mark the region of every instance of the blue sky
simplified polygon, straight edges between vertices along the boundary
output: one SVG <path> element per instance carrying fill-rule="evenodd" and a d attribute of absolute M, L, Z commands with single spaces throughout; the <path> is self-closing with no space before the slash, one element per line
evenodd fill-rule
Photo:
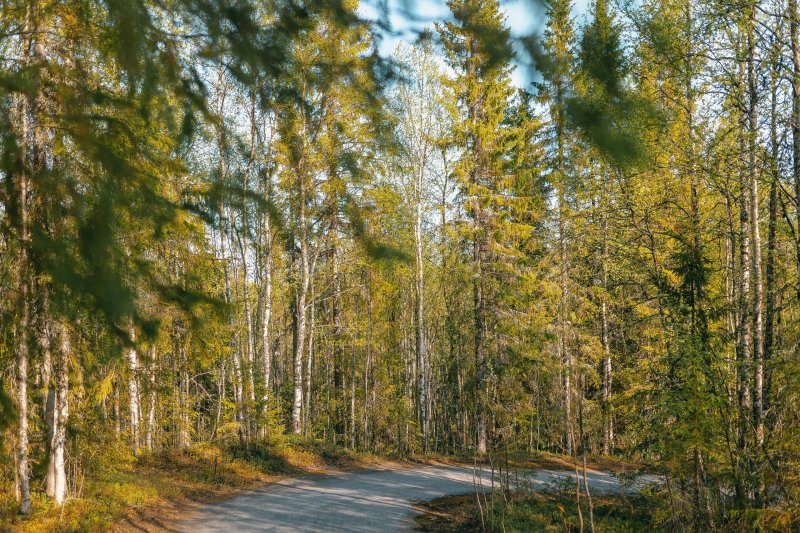
<path fill-rule="evenodd" d="M 432 26 L 434 21 L 441 20 L 449 16 L 449 11 L 444 0 L 386 0 L 389 7 L 389 18 L 394 34 L 384 36 L 380 50 L 383 55 L 390 55 L 400 41 L 413 41 L 421 29 Z M 542 28 L 544 23 L 544 11 L 540 2 L 528 0 L 501 0 L 501 7 L 504 11 L 513 36 L 523 36 Z M 378 15 L 375 0 L 361 0 L 359 8 L 360 13 L 367 18 L 376 19 Z M 573 0 L 573 13 L 580 23 L 587 10 L 589 0 Z M 512 76 L 516 86 L 527 85 L 528 80 L 524 68 L 517 68 Z"/>

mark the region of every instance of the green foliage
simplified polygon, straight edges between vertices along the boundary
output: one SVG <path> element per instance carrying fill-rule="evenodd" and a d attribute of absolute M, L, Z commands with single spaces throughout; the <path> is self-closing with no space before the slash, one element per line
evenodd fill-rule
<path fill-rule="evenodd" d="M 260 473 L 352 464 L 365 451 L 470 455 L 480 446 L 485 426 L 490 451 L 616 454 L 658 464 L 668 482 L 649 496 L 654 518 L 622 513 L 616 501 L 596 507 L 609 530 L 642 525 L 689 530 L 792 528 L 799 491 L 797 324 L 799 147 L 796 2 L 757 1 L 737 11 L 714 1 L 592 2 L 586 23 L 576 24 L 569 0 L 548 0 L 544 32 L 514 40 L 502 4 L 494 0 L 448 0 L 451 15 L 387 61 L 378 54 L 381 32 L 389 31 L 389 5 L 378 21 L 363 20 L 356 0 L 8 1 L 0 3 L 0 467 L 3 520 L 22 525 L 10 503 L 16 462 L 29 458 L 35 522 L 45 528 L 104 529 L 126 510 L 207 486 L 260 480 Z M 547 527 L 572 518 L 561 495 L 544 498 L 513 498 L 497 508 L 507 528 Z M 67 449 L 68 501 L 63 522 L 54 521 L 59 511 L 40 491 L 60 443 Z M 540 75 L 530 91 L 513 88 L 511 73 L 530 58 Z M 299 408 L 301 437 L 285 435 Z"/>

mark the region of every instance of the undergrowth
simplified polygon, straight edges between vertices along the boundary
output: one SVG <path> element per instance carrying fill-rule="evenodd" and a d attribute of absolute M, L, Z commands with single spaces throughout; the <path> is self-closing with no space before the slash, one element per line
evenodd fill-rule
<path fill-rule="evenodd" d="M 475 494 L 460 496 L 447 496 L 422 505 L 423 514 L 417 519 L 422 530 L 436 533 L 494 531 L 529 533 L 538 532 L 576 532 L 581 530 L 575 501 L 567 495 L 543 492 L 509 494 L 496 497 L 492 507 L 483 509 L 482 514 Z M 654 524 L 646 501 L 640 497 L 623 497 L 619 495 L 599 495 L 593 495 L 595 527 L 596 533 L 617 533 L 637 531 L 658 531 Z M 589 531 L 589 518 L 584 510 L 582 531 Z"/>
<path fill-rule="evenodd" d="M 86 461 L 82 476 L 74 481 L 73 495 L 60 507 L 44 494 L 43 482 L 38 479 L 32 485 L 32 513 L 26 516 L 19 515 L 13 487 L 10 483 L 0 486 L 0 531 L 64 531 L 105 531 L 154 511 L 165 502 L 182 500 L 205 501 L 229 495 L 239 490 L 267 483 L 279 475 L 353 466 L 372 458 L 331 444 L 313 440 L 292 439 L 266 444 L 255 444 L 248 447 L 199 444 L 183 449 L 171 449 L 152 453 L 144 451 L 136 458 L 124 444 L 110 449 L 101 456 L 95 456 Z"/>

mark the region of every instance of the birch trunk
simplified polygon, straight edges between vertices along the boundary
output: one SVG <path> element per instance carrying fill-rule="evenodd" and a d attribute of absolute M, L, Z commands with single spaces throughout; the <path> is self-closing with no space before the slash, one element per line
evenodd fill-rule
<path fill-rule="evenodd" d="M 121 415 L 119 391 L 120 385 L 119 378 L 115 378 L 113 387 L 114 389 L 114 399 L 113 406 L 115 425 L 115 436 L 117 441 L 119 441 L 121 437 L 121 419 L 122 415 Z"/>
<path fill-rule="evenodd" d="M 272 290 L 273 248 L 272 237 L 269 219 L 269 214 L 264 214 L 264 233 L 266 240 L 266 254 L 263 272 L 262 307 L 262 322 L 261 326 L 262 330 L 262 369 L 264 385 L 263 404 L 264 402 L 264 416 L 267 417 L 269 408 L 270 385 L 272 361 L 271 317 L 272 313 Z"/>
<path fill-rule="evenodd" d="M 310 276 L 309 267 L 308 249 L 306 223 L 306 191 L 302 176 L 298 176 L 299 202 L 298 209 L 299 243 L 299 261 L 300 277 L 296 295 L 296 335 L 293 365 L 293 394 L 292 417 L 292 433 L 299 435 L 302 431 L 303 381 L 303 356 L 306 332 L 306 317 L 307 297 Z"/>
<path fill-rule="evenodd" d="M 139 371 L 138 366 L 138 353 L 135 345 L 136 339 L 135 331 L 130 327 L 129 332 L 130 340 L 133 344 L 126 349 L 126 358 L 129 374 L 128 381 L 129 403 L 129 413 L 131 437 L 134 453 L 137 454 L 140 443 L 140 396 L 138 376 Z"/>
<path fill-rule="evenodd" d="M 747 69 L 748 91 L 748 171 L 750 182 L 750 209 L 752 252 L 753 312 L 753 339 L 754 377 L 753 404 L 755 431 L 755 443 L 757 448 L 762 447 L 764 440 L 763 411 L 763 366 L 764 352 L 763 329 L 763 298 L 762 265 L 759 207 L 759 178 L 757 169 L 758 133 L 758 117 L 757 113 L 758 97 L 757 79 L 755 69 L 755 6 L 750 7 L 747 35 Z"/>
<path fill-rule="evenodd" d="M 316 311 L 314 288 L 312 283 L 311 288 L 310 319 L 308 339 L 307 368 L 306 366 L 306 385 L 305 402 L 303 422 L 303 431 L 304 435 L 308 435 L 308 429 L 310 417 L 311 403 L 311 398 L 313 382 L 314 343 L 315 317 L 315 309 Z"/>
<path fill-rule="evenodd" d="M 226 156 L 226 144 L 224 132 L 224 114 L 225 92 L 223 63 L 219 62 L 218 67 L 216 108 L 218 121 L 216 134 L 219 160 L 218 165 L 219 178 L 223 186 L 223 198 L 220 202 L 219 214 L 220 222 L 220 253 L 223 266 L 225 293 L 225 302 L 229 307 L 232 303 L 231 278 L 229 266 L 229 249 L 227 219 L 224 197 L 224 187 L 227 175 Z M 241 444 L 245 446 L 248 444 L 246 423 L 243 410 L 243 402 L 241 356 L 239 348 L 234 339 L 230 339 L 229 345 L 232 349 L 233 367 L 232 384 L 236 414 L 236 419 L 239 427 L 238 431 Z M 230 313 L 229 323 L 234 326 L 234 315 Z"/>
<path fill-rule="evenodd" d="M 146 438 L 146 446 L 151 452 L 154 448 L 154 438 L 156 419 L 156 412 L 157 394 L 156 385 L 157 353 L 155 345 L 150 348 L 149 375 L 149 408 L 147 429 Z"/>
<path fill-rule="evenodd" d="M 246 248 L 243 243 L 241 237 L 239 237 L 239 243 L 242 267 L 242 276 L 243 298 L 245 319 L 247 347 L 247 371 L 248 397 L 250 405 L 255 405 L 255 379 L 254 375 L 255 361 L 255 332 L 252 321 L 252 311 L 249 298 L 248 277 L 248 268 L 246 256 L 247 252 Z M 253 428 L 250 427 L 252 421 L 248 421 L 248 435 Z M 247 227 L 246 218 L 245 214 L 244 222 L 245 228 Z"/>
<path fill-rule="evenodd" d="M 63 504 L 67 495 L 67 481 L 65 465 L 66 447 L 66 429 L 69 411 L 69 361 L 71 353 L 71 347 L 68 329 L 66 323 L 62 322 L 59 335 L 60 339 L 59 360 L 56 366 L 57 388 L 53 437 L 51 448 L 51 461 L 53 465 L 54 480 L 52 497 L 59 504 Z"/>
<path fill-rule="evenodd" d="M 414 185 L 415 201 L 415 217 L 414 228 L 416 272 L 416 292 L 417 296 L 416 309 L 416 346 L 421 368 L 420 398 L 421 416 L 421 422 L 423 437 L 423 449 L 426 453 L 428 449 L 429 421 L 429 415 L 428 411 L 429 403 L 428 395 L 429 381 L 429 368 L 425 334 L 424 307 L 425 303 L 424 296 L 424 274 L 422 228 L 423 189 L 424 163 L 418 169 Z"/>
<path fill-rule="evenodd" d="M 47 426 L 47 441 L 49 446 L 48 467 L 45 484 L 47 495 L 52 498 L 55 496 L 55 465 L 52 454 L 56 421 L 56 405 L 57 387 L 54 381 L 52 350 L 51 327 L 49 313 L 49 303 L 46 290 L 42 295 L 43 299 L 39 315 L 39 346 L 42 357 L 42 382 L 45 390 L 43 410 L 45 422 Z"/>
<path fill-rule="evenodd" d="M 739 317 L 739 340 L 737 348 L 737 389 L 739 413 L 737 446 L 739 451 L 736 493 L 736 498 L 740 505 L 744 505 L 749 495 L 742 476 L 747 463 L 749 427 L 751 418 L 752 403 L 749 372 L 750 362 L 753 352 L 753 328 L 751 296 L 751 278 L 752 272 L 751 249 L 751 188 L 748 162 L 744 161 L 740 163 L 739 176 L 740 185 L 739 204 L 739 242 L 740 248 L 738 301 Z M 746 117 L 741 117 L 739 147 L 743 158 L 747 152 L 747 148 L 745 136 L 747 131 Z M 744 96 L 743 91 L 739 90 L 740 97 Z"/>

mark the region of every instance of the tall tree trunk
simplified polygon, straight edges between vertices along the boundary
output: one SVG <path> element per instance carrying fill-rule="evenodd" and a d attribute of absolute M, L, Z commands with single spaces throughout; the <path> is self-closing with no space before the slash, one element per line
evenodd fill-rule
<path fill-rule="evenodd" d="M 607 179 L 604 173 L 603 180 L 603 201 L 602 208 L 604 208 L 602 226 L 602 276 L 603 290 L 601 308 L 601 337 L 604 355 L 602 363 L 602 400 L 603 422 L 603 454 L 608 455 L 613 447 L 613 424 L 611 410 L 612 366 L 610 344 L 608 310 L 608 267 L 607 263 L 609 251 L 608 240 L 608 210 Z"/>
<path fill-rule="evenodd" d="M 558 310 L 558 353 L 560 362 L 565 366 L 563 378 L 564 410 L 564 432 L 566 444 L 565 451 L 567 455 L 572 455 L 574 447 L 572 425 L 572 387 L 573 357 L 567 341 L 569 289 L 568 283 L 567 230 L 566 201 L 567 197 L 566 166 L 566 114 L 565 110 L 566 88 L 562 73 L 558 72 L 554 80 L 555 90 L 554 104 L 551 112 L 555 128 L 555 139 L 556 145 L 555 161 L 557 196 L 558 235 L 560 296 Z"/>
<path fill-rule="evenodd" d="M 71 351 L 68 329 L 66 323 L 61 321 L 59 336 L 60 342 L 58 363 L 56 367 L 56 384 L 57 388 L 53 438 L 51 445 L 51 459 L 54 474 L 52 498 L 59 504 L 63 504 L 67 495 L 67 483 L 65 455 L 66 442 L 67 438 L 66 429 L 69 411 L 69 362 Z"/>
<path fill-rule="evenodd" d="M 752 252 L 753 314 L 753 349 L 754 367 L 753 404 L 756 448 L 760 448 L 764 443 L 763 402 L 764 345 L 763 334 L 763 298 L 762 263 L 759 208 L 759 179 L 757 162 L 758 140 L 758 119 L 757 110 L 758 100 L 757 75 L 755 69 L 755 37 L 756 11 L 754 1 L 749 9 L 747 29 L 748 133 L 748 172 L 750 181 L 750 209 Z M 760 498 L 757 487 L 756 497 Z"/>
<path fill-rule="evenodd" d="M 138 373 L 138 353 L 135 345 L 136 341 L 135 332 L 132 327 L 129 330 L 129 337 L 132 344 L 126 350 L 126 358 L 129 372 L 128 381 L 129 403 L 129 415 L 132 445 L 135 453 L 136 454 L 140 445 L 140 397 Z"/>
<path fill-rule="evenodd" d="M 55 492 L 55 464 L 53 460 L 53 447 L 55 428 L 57 421 L 56 406 L 57 386 L 54 380 L 54 361 L 52 355 L 52 330 L 49 313 L 50 308 L 48 291 L 44 289 L 41 294 L 42 299 L 38 316 L 39 326 L 39 347 L 41 351 L 42 361 L 41 365 L 42 383 L 45 390 L 43 410 L 44 418 L 47 428 L 47 440 L 49 448 L 48 465 L 45 484 L 46 488 L 46 494 L 53 499 Z"/>
<path fill-rule="evenodd" d="M 428 452 L 429 418 L 429 399 L 428 395 L 429 381 L 429 371 L 428 356 L 426 348 L 424 312 L 425 301 L 424 286 L 423 239 L 422 233 L 423 197 L 423 187 L 424 167 L 421 163 L 415 178 L 414 190 L 415 198 L 415 222 L 414 220 L 416 291 L 416 347 L 421 369 L 420 400 L 421 422 L 423 438 L 423 451 Z"/>
<path fill-rule="evenodd" d="M 150 349 L 149 374 L 149 408 L 147 429 L 146 438 L 146 446 L 151 452 L 154 448 L 155 427 L 156 423 L 157 391 L 156 373 L 157 371 L 157 351 L 154 344 Z"/>
<path fill-rule="evenodd" d="M 474 317 L 475 325 L 474 339 L 475 347 L 476 381 L 477 451 L 478 455 L 485 455 L 487 451 L 487 434 L 485 386 L 485 367 L 486 363 L 485 342 L 485 314 L 484 303 L 482 258 L 483 254 L 481 238 L 476 236 L 473 245 L 473 259 L 475 270 L 473 284 Z"/>
<path fill-rule="evenodd" d="M 333 293 L 331 297 L 332 329 L 332 336 L 333 350 L 332 357 L 333 361 L 334 409 L 334 424 L 335 440 L 341 437 L 343 444 L 345 439 L 344 383 L 343 357 L 344 359 L 343 343 L 342 305 L 341 301 L 342 289 L 341 259 L 338 243 L 338 215 L 334 212 L 331 229 L 332 246 L 331 251 L 331 260 L 333 272 Z"/>
<path fill-rule="evenodd" d="M 15 284 L 17 297 L 16 306 L 17 315 L 15 337 L 17 356 L 17 386 L 19 422 L 17 448 L 17 496 L 20 514 L 28 514 L 31 510 L 28 449 L 29 444 L 28 429 L 28 378 L 30 330 L 30 280 L 29 249 L 30 245 L 29 222 L 30 181 L 28 171 L 29 102 L 25 97 L 20 97 L 17 104 L 19 151 L 19 166 L 21 170 L 17 175 L 17 188 L 15 192 L 17 203 L 18 220 L 17 235 L 18 243 L 17 261 L 15 273 Z M 29 34 L 32 5 L 28 5 L 23 26 L 23 34 Z M 27 47 L 23 51 L 23 66 L 27 65 Z M 24 42 L 30 45 L 29 36 Z"/>
<path fill-rule="evenodd" d="M 370 398 L 370 380 L 372 375 L 373 347 L 374 340 L 373 331 L 374 324 L 373 307 L 373 292 L 370 278 L 370 287 L 367 292 L 367 308 L 368 331 L 365 366 L 364 371 L 364 437 L 363 441 L 365 446 L 373 445 L 370 430 L 374 425 L 374 421 L 370 423 L 374 417 L 373 413 L 374 403 L 374 398 Z"/>
<path fill-rule="evenodd" d="M 185 448 L 190 445 L 189 421 L 190 399 L 188 368 L 188 362 L 186 350 L 186 339 L 182 337 L 178 337 L 178 353 L 180 357 L 179 365 L 180 373 L 180 434 L 181 447 Z"/>
<path fill-rule="evenodd" d="M 798 13 L 797 0 L 788 0 L 788 14 L 790 25 L 790 37 L 792 61 L 792 74 L 791 78 L 792 96 L 792 115 L 791 120 L 792 142 L 792 174 L 794 185 L 795 201 L 800 203 L 800 14 Z M 800 209 L 796 209 L 795 225 L 797 229 L 795 246 L 797 270 L 798 276 L 800 276 Z M 800 283 L 798 283 L 796 296 L 800 302 Z"/>
<path fill-rule="evenodd" d="M 306 331 L 307 294 L 309 289 L 310 275 L 307 235 L 306 196 L 306 189 L 303 176 L 298 174 L 298 216 L 299 278 L 296 290 L 296 320 L 293 369 L 293 393 L 292 416 L 292 433 L 299 435 L 302 431 L 303 381 L 303 359 Z"/>
<path fill-rule="evenodd" d="M 304 435 L 308 435 L 310 417 L 313 380 L 314 346 L 314 339 L 316 306 L 314 290 L 314 286 L 312 282 L 311 286 L 310 319 L 308 339 L 308 347 L 306 373 L 306 385 L 304 414 L 303 421 L 303 429 Z"/>
<path fill-rule="evenodd" d="M 263 402 L 264 406 L 265 426 L 264 433 L 266 437 L 267 431 L 266 425 L 269 408 L 270 385 L 272 365 L 272 345 L 271 330 L 272 298 L 273 243 L 269 215 L 264 214 L 264 229 L 266 252 L 262 283 L 263 283 L 262 296 L 262 367 L 264 386 Z"/>
<path fill-rule="evenodd" d="M 560 273 L 560 297 L 558 315 L 558 351 L 561 361 L 565 366 L 563 379 L 564 389 L 564 403 L 566 454 L 572 455 L 574 446 L 571 428 L 572 424 L 572 384 L 573 362 L 572 353 L 568 346 L 567 337 L 568 276 L 567 264 L 566 221 L 564 210 L 565 198 L 562 185 L 559 190 L 558 205 L 558 218 Z"/>
<path fill-rule="evenodd" d="M 752 272 L 751 253 L 751 189 L 749 167 L 748 161 L 742 161 L 739 166 L 739 180 L 740 184 L 739 197 L 739 242 L 740 248 L 738 301 L 739 317 L 739 328 L 737 352 L 737 389 L 739 413 L 737 446 L 738 450 L 738 464 L 736 496 L 739 505 L 744 506 L 749 494 L 743 476 L 745 469 L 749 468 L 748 447 L 748 439 L 752 408 L 749 368 L 753 350 L 753 328 L 751 296 L 751 276 Z M 746 134 L 748 125 L 746 117 L 742 116 L 740 120 L 739 148 L 743 159 L 747 153 Z M 740 87 L 739 95 L 743 100 L 744 92 Z"/>
<path fill-rule="evenodd" d="M 225 303 L 229 306 L 233 304 L 232 297 L 229 260 L 229 249 L 227 215 L 225 204 L 225 188 L 227 177 L 226 154 L 226 144 L 224 126 L 224 105 L 226 93 L 223 64 L 221 60 L 218 65 L 218 73 L 216 91 L 217 120 L 216 131 L 218 154 L 219 159 L 218 164 L 219 179 L 223 187 L 222 197 L 219 208 L 220 259 L 223 265 L 225 296 Z M 244 414 L 241 359 L 240 351 L 234 339 L 230 339 L 229 345 L 232 349 L 233 359 L 233 365 L 232 384 L 238 429 L 241 444 L 246 447 L 248 445 L 247 426 Z M 234 324 L 234 315 L 230 312 L 229 322 L 232 327 Z"/>
<path fill-rule="evenodd" d="M 236 232 L 242 271 L 242 298 L 244 306 L 246 345 L 247 349 L 246 358 L 247 363 L 246 368 L 249 406 L 247 410 L 247 429 L 248 437 L 257 428 L 253 427 L 254 423 L 249 414 L 255 402 L 255 379 L 254 375 L 256 355 L 255 340 L 255 330 L 253 326 L 252 311 L 249 293 L 248 240 L 250 233 L 246 194 L 249 189 L 249 182 L 250 168 L 254 160 L 255 152 L 256 125 L 255 120 L 255 100 L 253 96 L 251 112 L 251 142 L 250 155 L 247 169 L 243 174 L 241 206 L 242 218 L 242 230 Z M 245 237 L 241 237 L 243 232 Z"/>
<path fill-rule="evenodd" d="M 779 167 L 780 147 L 777 130 L 778 115 L 777 110 L 779 74 L 776 60 L 772 67 L 770 130 L 770 172 L 771 176 L 768 213 L 768 229 L 767 248 L 765 266 L 765 316 L 764 339 L 764 389 L 762 399 L 762 408 L 764 412 L 769 411 L 770 371 L 770 361 L 773 355 L 775 344 L 776 286 L 775 259 L 777 240 L 778 195 L 781 177 Z M 781 50 L 780 46 L 775 46 L 776 55 L 780 54 Z"/>
<path fill-rule="evenodd" d="M 248 391 L 247 391 L 249 403 L 251 406 L 255 404 L 255 379 L 254 375 L 255 361 L 255 332 L 252 321 L 252 311 L 249 297 L 247 257 L 247 249 L 239 236 L 239 244 L 241 257 L 243 298 L 246 331 L 247 361 L 246 370 Z M 250 427 L 254 421 L 248 419 L 248 436 L 254 428 Z M 246 227 L 246 217 L 245 220 L 245 229 Z"/>

